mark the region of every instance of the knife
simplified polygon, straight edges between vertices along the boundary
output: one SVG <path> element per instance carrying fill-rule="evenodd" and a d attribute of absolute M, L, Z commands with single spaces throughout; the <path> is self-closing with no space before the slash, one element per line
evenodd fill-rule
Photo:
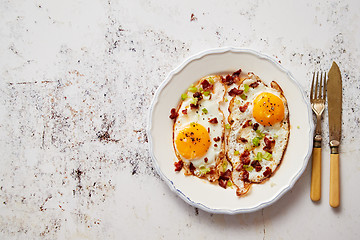
<path fill-rule="evenodd" d="M 330 70 L 328 74 L 327 89 L 328 106 L 329 128 L 329 141 L 331 153 L 330 156 L 330 188 L 329 203 L 331 207 L 335 208 L 339 206 L 340 202 L 340 194 L 339 161 L 339 150 L 341 134 L 341 125 L 342 103 L 342 85 L 341 74 L 338 66 L 334 61 Z"/>

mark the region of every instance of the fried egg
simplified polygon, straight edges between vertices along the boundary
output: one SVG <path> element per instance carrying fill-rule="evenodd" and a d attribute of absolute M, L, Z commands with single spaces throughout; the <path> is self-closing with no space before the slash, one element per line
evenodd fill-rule
<path fill-rule="evenodd" d="M 290 132 L 289 113 L 286 99 L 280 86 L 274 81 L 268 86 L 257 76 L 252 73 L 244 73 L 239 70 L 230 75 L 222 76 L 218 75 L 208 76 L 201 79 L 196 83 L 190 86 L 181 96 L 181 100 L 177 108 L 172 108 L 170 118 L 174 119 L 173 132 L 173 145 L 178 162 L 174 163 L 176 172 L 183 169 L 185 175 L 192 175 L 217 183 L 224 188 L 235 186 L 237 195 L 242 196 L 246 194 L 254 183 L 260 183 L 269 178 L 277 169 L 280 164 L 287 146 Z"/>
<path fill-rule="evenodd" d="M 174 124 L 173 133 L 173 144 L 177 158 L 183 163 L 186 175 L 194 175 L 198 177 L 205 178 L 211 181 L 216 181 L 219 176 L 219 167 L 222 163 L 224 155 L 224 116 L 222 112 L 218 107 L 223 98 L 225 91 L 224 85 L 221 82 L 220 76 L 208 76 L 200 80 L 197 84 L 190 86 L 186 92 L 181 95 L 182 100 L 177 111 L 177 117 Z"/>
<path fill-rule="evenodd" d="M 232 179 L 234 183 L 238 188 L 237 195 L 241 195 L 247 192 L 249 183 L 259 183 L 270 177 L 280 164 L 288 142 L 289 134 L 289 116 L 287 102 L 279 85 L 273 81 L 270 88 L 265 84 L 253 73 L 249 73 L 248 78 L 242 81 L 238 89 L 241 94 L 236 95 L 231 101 L 229 108 L 230 113 L 228 121 L 231 125 L 229 134 L 227 139 L 226 150 L 227 157 L 233 166 Z"/>

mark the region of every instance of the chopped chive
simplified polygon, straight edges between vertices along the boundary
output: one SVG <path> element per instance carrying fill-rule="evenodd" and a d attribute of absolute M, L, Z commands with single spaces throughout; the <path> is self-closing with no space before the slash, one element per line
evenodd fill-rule
<path fill-rule="evenodd" d="M 234 153 L 235 157 L 237 155 L 239 155 L 239 151 L 235 150 Z"/>
<path fill-rule="evenodd" d="M 206 91 L 202 93 L 205 95 L 203 96 L 207 96 L 211 93 L 209 91 Z"/>
<path fill-rule="evenodd" d="M 182 100 L 184 100 L 189 96 L 185 93 L 181 95 Z"/>
<path fill-rule="evenodd" d="M 203 165 L 202 164 L 199 168 L 200 171 L 202 175 L 204 175 L 210 172 L 211 171 L 209 167 L 207 168 Z"/>
<path fill-rule="evenodd" d="M 297 126 L 297 129 L 300 129 L 300 126 Z"/>
<path fill-rule="evenodd" d="M 192 104 L 196 105 L 198 101 L 198 98 L 192 98 L 190 102 Z"/>
<path fill-rule="evenodd" d="M 248 84 L 244 84 L 244 91 L 246 94 L 249 90 L 249 85 Z"/>
<path fill-rule="evenodd" d="M 222 168 L 223 166 L 223 172 L 225 172 L 227 168 L 228 164 L 227 161 L 223 162 Z"/>
<path fill-rule="evenodd" d="M 214 84 L 214 80 L 213 77 L 209 77 L 209 82 L 212 84 Z"/>
<path fill-rule="evenodd" d="M 228 180 L 227 185 L 227 187 L 231 187 L 232 185 L 232 184 L 231 180 Z"/>
<path fill-rule="evenodd" d="M 243 165 L 243 167 L 245 170 L 249 171 L 249 172 L 253 170 L 253 167 L 248 165 Z"/>
<path fill-rule="evenodd" d="M 244 94 L 241 94 L 240 97 L 241 99 L 246 100 L 247 98 L 248 97 Z"/>
<path fill-rule="evenodd" d="M 256 159 L 255 160 L 261 161 L 263 156 L 262 157 L 262 152 L 258 152 L 256 156 Z"/>
<path fill-rule="evenodd" d="M 262 139 L 265 135 L 261 130 L 257 129 L 256 132 L 259 138 Z"/>
<path fill-rule="evenodd" d="M 252 142 L 254 146 L 259 146 L 259 141 L 260 141 L 259 137 L 256 137 L 252 139 Z"/>
<path fill-rule="evenodd" d="M 268 152 L 266 152 L 263 157 L 265 160 L 269 161 L 272 156 L 273 155 Z"/>
<path fill-rule="evenodd" d="M 188 91 L 193 92 L 194 93 L 198 91 L 198 88 L 194 87 L 190 87 L 189 89 L 188 87 Z"/>
<path fill-rule="evenodd" d="M 225 124 L 225 128 L 228 129 L 230 129 L 231 125 L 230 127 L 230 124 Z"/>
<path fill-rule="evenodd" d="M 202 111 L 203 113 L 207 114 L 208 112 L 209 111 L 205 108 L 203 108 Z"/>
<path fill-rule="evenodd" d="M 202 88 L 201 87 L 197 90 L 202 93 L 204 92 Z"/>
<path fill-rule="evenodd" d="M 228 99 L 226 98 L 223 100 L 226 102 L 228 102 Z"/>

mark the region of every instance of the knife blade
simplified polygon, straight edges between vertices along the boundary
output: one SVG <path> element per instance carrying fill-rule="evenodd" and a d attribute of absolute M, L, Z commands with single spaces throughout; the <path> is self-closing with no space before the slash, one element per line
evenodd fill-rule
<path fill-rule="evenodd" d="M 334 61 L 328 74 L 327 89 L 328 106 L 329 128 L 329 142 L 331 151 L 330 160 L 330 187 L 329 204 L 334 208 L 339 206 L 340 202 L 340 187 L 339 164 L 339 150 L 341 135 L 341 126 L 342 104 L 342 84 L 341 73 L 339 67 Z"/>

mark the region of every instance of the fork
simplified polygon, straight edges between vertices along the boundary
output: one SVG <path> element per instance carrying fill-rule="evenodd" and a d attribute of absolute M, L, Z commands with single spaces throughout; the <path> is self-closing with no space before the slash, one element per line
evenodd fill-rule
<path fill-rule="evenodd" d="M 321 133 L 321 116 L 325 108 L 326 90 L 326 73 L 322 73 L 317 72 L 316 75 L 314 71 L 310 96 L 311 107 L 316 116 L 317 120 L 314 139 L 312 163 L 311 188 L 310 196 L 313 201 L 319 201 L 321 197 L 321 144 L 322 140 Z"/>

